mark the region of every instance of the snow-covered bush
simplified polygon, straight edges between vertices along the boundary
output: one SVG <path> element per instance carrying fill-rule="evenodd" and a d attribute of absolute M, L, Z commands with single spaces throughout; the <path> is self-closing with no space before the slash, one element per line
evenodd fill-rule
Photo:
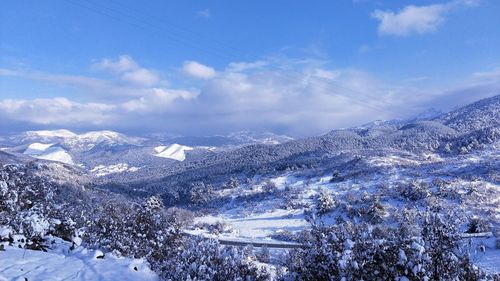
<path fill-rule="evenodd" d="M 397 189 L 402 197 L 406 199 L 411 201 L 415 201 L 423 199 L 431 195 L 428 184 L 424 182 L 420 182 L 414 180 L 409 183 L 405 183 L 398 185 Z"/>
<path fill-rule="evenodd" d="M 270 252 L 268 247 L 265 246 L 261 248 L 260 251 L 257 252 L 256 257 L 259 262 L 266 263 L 270 263 Z"/>
<path fill-rule="evenodd" d="M 292 242 L 292 241 L 295 242 L 299 241 L 301 237 L 301 234 L 299 233 L 294 233 L 288 230 L 281 230 L 281 229 L 277 231 L 269 236 L 271 238 L 275 240 L 285 241 Z"/>
<path fill-rule="evenodd" d="M 206 185 L 202 182 L 196 182 L 191 185 L 190 195 L 189 193 L 190 198 L 190 202 L 198 205 L 202 205 L 207 203 L 211 200 L 213 199 L 214 193 L 213 189 L 211 185 Z"/>
<path fill-rule="evenodd" d="M 340 173 L 338 170 L 334 170 L 332 174 L 332 178 L 330 179 L 330 183 L 335 183 L 344 181 L 345 179 Z"/>
<path fill-rule="evenodd" d="M 477 217 L 474 217 L 470 219 L 468 226 L 467 233 L 479 233 L 486 232 L 490 231 L 491 228 L 489 223 L 485 220 Z"/>
<path fill-rule="evenodd" d="M 194 239 L 190 239 L 185 241 L 181 250 L 173 258 L 164 260 L 159 264 L 159 268 L 161 277 L 167 280 L 265 280 L 269 280 L 269 275 L 264 268 L 259 267 L 256 262 L 256 258 L 252 253 L 253 251 L 246 249 L 241 249 L 236 247 L 222 246 L 215 240 Z"/>
<path fill-rule="evenodd" d="M 330 212 L 335 206 L 335 201 L 332 196 L 331 194 L 324 190 L 322 190 L 318 195 L 316 199 L 316 209 L 318 214 L 324 214 Z"/>
<path fill-rule="evenodd" d="M 303 198 L 301 191 L 295 188 L 294 189 L 288 188 L 288 190 L 286 190 L 284 201 L 282 207 L 283 208 L 290 210 L 291 209 L 305 209 L 310 207 L 309 203 L 304 201 Z"/>
<path fill-rule="evenodd" d="M 262 188 L 263 192 L 269 194 L 276 192 L 278 189 L 275 183 L 269 180 L 267 180 L 263 183 Z"/>
<path fill-rule="evenodd" d="M 477 280 L 485 275 L 476 268 L 471 263 L 466 252 L 461 251 L 460 240 L 453 226 L 438 215 L 433 213 L 426 213 L 422 215 L 423 226 L 412 225 L 410 231 L 406 225 L 399 228 L 387 228 L 375 227 L 365 224 L 358 224 L 344 223 L 333 226 L 325 226 L 312 222 L 310 239 L 306 243 L 306 248 L 291 251 L 288 258 L 288 271 L 284 277 L 295 280 Z M 417 228 L 418 236 L 414 235 Z"/>
<path fill-rule="evenodd" d="M 238 187 L 239 186 L 239 182 L 238 182 L 237 178 L 231 177 L 227 183 L 222 186 L 223 189 L 234 189 Z"/>
<path fill-rule="evenodd" d="M 168 251 L 178 245 L 181 236 L 180 229 L 175 227 L 175 224 L 169 221 L 162 208 L 156 207 L 152 208 L 157 202 L 157 198 L 153 197 L 146 200 L 144 204 L 140 204 L 118 200 L 113 200 L 105 203 L 102 207 L 95 210 L 94 219 L 86 229 L 84 237 L 84 240 L 94 248 L 100 248 L 109 251 L 116 251 L 123 255 L 138 258 L 142 258 L 155 259 L 168 257 Z"/>
<path fill-rule="evenodd" d="M 23 236 L 25 240 L 23 244 L 26 248 L 33 249 L 40 249 L 44 250 L 47 246 L 45 237 L 49 234 L 60 237 L 69 241 L 75 232 L 74 222 L 68 218 L 60 205 L 56 204 L 54 197 L 56 191 L 56 187 L 54 183 L 50 183 L 33 173 L 44 166 L 32 164 L 30 165 L 7 165 L 0 168 L 0 225 L 9 226 L 14 234 L 18 234 Z"/>
<path fill-rule="evenodd" d="M 368 220 L 372 223 L 380 223 L 387 214 L 387 212 L 385 206 L 381 203 L 379 199 L 377 198 L 371 203 L 367 209 L 366 216 L 367 214 Z"/>

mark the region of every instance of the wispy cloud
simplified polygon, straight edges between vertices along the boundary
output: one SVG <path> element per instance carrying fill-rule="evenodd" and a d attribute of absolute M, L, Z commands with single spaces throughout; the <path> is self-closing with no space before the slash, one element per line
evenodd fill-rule
<path fill-rule="evenodd" d="M 153 70 L 147 69 L 139 66 L 130 56 L 122 55 L 116 60 L 104 59 L 95 64 L 94 67 L 98 69 L 113 71 L 115 73 L 120 75 L 122 80 L 134 84 L 141 86 L 154 86 L 160 82 L 160 78 L 158 74 Z"/>
<path fill-rule="evenodd" d="M 421 34 L 435 32 L 446 19 L 447 13 L 454 9 L 461 7 L 476 6 L 480 1 L 470 0 L 456 0 L 447 3 L 422 6 L 409 5 L 397 12 L 389 11 L 375 10 L 371 16 L 379 21 L 378 30 L 379 34 L 383 35 L 404 36 L 415 34 Z"/>
<path fill-rule="evenodd" d="M 207 8 L 196 12 L 196 15 L 199 17 L 207 19 L 211 17 L 212 17 L 212 15 L 210 9 Z"/>
<path fill-rule="evenodd" d="M 208 79 L 213 78 L 216 74 L 215 70 L 211 67 L 200 63 L 195 61 L 185 61 L 183 65 L 183 71 L 186 75 L 194 78 L 203 79 Z"/>

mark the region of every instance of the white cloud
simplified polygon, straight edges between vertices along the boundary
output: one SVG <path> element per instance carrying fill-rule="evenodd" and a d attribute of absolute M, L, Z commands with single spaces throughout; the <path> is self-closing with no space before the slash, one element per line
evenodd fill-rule
<path fill-rule="evenodd" d="M 121 73 L 139 68 L 138 64 L 129 56 L 125 55 L 120 55 L 116 61 L 106 58 L 102 60 L 95 64 L 95 67 L 106 70 L 110 70 L 115 72 L 117 73 Z"/>
<path fill-rule="evenodd" d="M 447 3 L 422 6 L 409 5 L 397 12 L 389 11 L 375 10 L 371 16 L 379 21 L 378 30 L 379 34 L 384 35 L 405 36 L 413 34 L 422 34 L 436 31 L 441 24 L 446 20 L 446 13 L 455 8 L 466 6 L 475 6 L 480 2 L 476 0 L 456 0 Z"/>
<path fill-rule="evenodd" d="M 152 86 L 158 84 L 160 80 L 158 76 L 158 75 L 151 71 L 143 68 L 140 68 L 135 70 L 123 73 L 122 78 L 124 80 L 132 83 L 133 84 L 144 86 Z"/>
<path fill-rule="evenodd" d="M 388 84 L 365 72 L 353 69 L 333 69 L 318 61 L 304 60 L 277 60 L 268 60 L 265 65 L 252 62 L 242 62 L 229 65 L 210 79 L 203 82 L 199 89 L 185 89 L 160 87 L 147 87 L 135 88 L 135 96 L 122 95 L 98 103 L 94 95 L 78 100 L 66 97 L 43 99 L 0 99 L 0 120 L 8 120 L 2 123 L 22 122 L 71 128 L 84 124 L 112 129 L 130 129 L 159 132 L 164 131 L 175 133 L 200 135 L 244 130 L 268 130 L 300 135 L 307 134 L 318 134 L 336 128 L 353 126 L 377 119 L 399 118 L 413 115 L 430 107 L 445 108 L 463 104 L 498 93 L 500 89 L 500 70 L 476 73 L 453 88 L 431 88 L 423 89 L 407 82 Z M 58 83 L 62 80 L 86 84 L 89 77 L 71 77 L 38 73 L 38 80 L 42 75 L 49 82 Z M 0 71 L 0 75 L 10 75 L 16 71 Z M 26 79 L 35 79 L 29 75 Z"/>
<path fill-rule="evenodd" d="M 126 111 L 133 112 L 145 112 L 166 111 L 170 108 L 167 108 L 177 100 L 189 100 L 197 98 L 198 92 L 196 91 L 169 89 L 155 88 L 148 91 L 145 95 L 138 99 L 129 100 L 121 105 Z"/>
<path fill-rule="evenodd" d="M 206 8 L 206 9 L 201 10 L 196 13 L 197 16 L 203 18 L 207 19 L 211 17 L 212 15 L 210 9 Z"/>
<path fill-rule="evenodd" d="M 437 5 L 421 6 L 420 7 L 411 5 L 404 8 L 399 12 L 385 11 L 377 10 L 372 13 L 372 16 L 380 21 L 378 28 L 378 33 L 386 35 L 396 35 L 398 36 L 409 35 L 413 33 L 421 34 L 435 31 L 440 24 L 444 21 L 444 13 L 446 9 L 445 5 L 435 4 Z"/>
<path fill-rule="evenodd" d="M 115 107 L 111 105 L 96 103 L 79 103 L 71 101 L 64 97 L 55 97 L 57 98 L 44 99 L 22 100 L 16 100 L 10 99 L 4 100 L 0 100 L 0 109 L 6 117 L 18 121 L 24 121 L 36 124 L 47 125 L 55 124 L 72 126 L 81 122 L 96 125 L 106 123 L 111 124 L 114 119 L 111 113 Z"/>
<path fill-rule="evenodd" d="M 258 60 L 260 61 L 250 62 L 234 62 L 229 64 L 226 71 L 239 72 L 252 69 L 261 69 L 270 63 L 266 61 Z"/>
<path fill-rule="evenodd" d="M 188 76 L 200 79 L 208 79 L 213 78 L 216 74 L 215 70 L 211 67 L 207 66 L 195 61 L 185 61 L 183 65 L 183 72 Z"/>
<path fill-rule="evenodd" d="M 143 86 L 152 86 L 158 84 L 160 81 L 160 77 L 155 71 L 141 67 L 133 60 L 130 56 L 122 55 L 117 60 L 103 59 L 94 65 L 95 67 L 99 69 L 112 71 L 120 76 L 122 80 L 136 85 Z"/>

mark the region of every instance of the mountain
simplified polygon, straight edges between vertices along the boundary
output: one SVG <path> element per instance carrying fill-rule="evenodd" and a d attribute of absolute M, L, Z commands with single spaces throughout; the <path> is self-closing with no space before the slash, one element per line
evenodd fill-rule
<path fill-rule="evenodd" d="M 68 130 L 62 129 L 58 130 L 46 130 L 32 131 L 28 131 L 20 136 L 23 137 L 23 141 L 25 142 L 29 141 L 44 140 L 44 141 L 56 139 L 65 139 L 77 137 L 77 134 L 74 133 Z"/>
<path fill-rule="evenodd" d="M 140 145 L 146 140 L 138 137 L 131 137 L 117 132 L 111 131 L 105 131 L 94 131 L 81 134 L 73 138 L 69 138 L 64 140 L 63 144 L 72 148 L 72 149 L 89 150 L 97 146 L 106 146 L 108 147 L 124 145 Z"/>
<path fill-rule="evenodd" d="M 279 135 L 268 132 L 264 133 L 258 133 L 246 131 L 241 131 L 224 135 L 202 136 L 172 136 L 155 134 L 150 137 L 153 140 L 170 143 L 178 143 L 189 146 L 204 146 L 221 148 L 226 147 L 232 147 L 253 144 L 276 144 L 294 140 L 290 137 L 285 135 Z"/>
<path fill-rule="evenodd" d="M 484 99 L 463 107 L 457 109 L 442 115 L 433 120 L 464 133 L 467 133 L 476 130 L 488 127 L 498 127 L 500 123 L 500 94 L 492 97 Z"/>
<path fill-rule="evenodd" d="M 151 136 L 147 138 L 133 137 L 111 131 L 96 131 L 79 134 L 66 130 L 44 131 L 31 131 L 6 138 L 13 145 L 5 152 L 16 152 L 42 159 L 78 164 L 89 171 L 112 171 L 135 171 L 126 177 L 112 179 L 127 182 L 167 178 L 180 178 L 184 181 L 205 176 L 214 177 L 236 171 L 252 172 L 256 170 L 274 169 L 278 166 L 285 169 L 303 165 L 311 165 L 319 159 L 326 159 L 340 153 L 367 150 L 383 151 L 388 150 L 404 151 L 414 153 L 449 151 L 455 153 L 477 148 L 496 141 L 498 137 L 500 98 L 496 96 L 463 107 L 427 120 L 400 120 L 376 121 L 357 127 L 334 130 L 324 135 L 304 138 L 294 140 L 290 137 L 266 133 L 238 132 L 224 136 L 194 137 Z M 194 170 L 198 170 L 198 175 L 188 175 Z"/>
<path fill-rule="evenodd" d="M 179 162 L 173 165 L 159 169 L 151 169 L 145 170 L 133 177 L 127 179 L 131 188 L 140 188 L 156 192 L 162 192 L 176 186 L 195 181 L 202 181 L 210 183 L 218 183 L 228 180 L 227 175 L 238 174 L 244 177 L 252 177 L 257 174 L 271 171 L 301 169 L 301 167 L 335 166 L 338 155 L 346 154 L 350 155 L 380 153 L 422 154 L 427 153 L 459 153 L 481 148 L 497 141 L 500 136 L 498 122 L 500 118 L 500 109 L 497 96 L 455 110 L 428 121 L 384 122 L 374 123 L 363 128 L 358 127 L 338 130 L 334 130 L 324 135 L 293 140 L 275 145 L 253 144 L 234 149 L 221 151 L 190 161 Z M 482 130 L 472 134 L 467 130 L 461 130 L 457 124 L 474 124 L 468 128 Z"/>
<path fill-rule="evenodd" d="M 70 150 L 89 150 L 97 146 L 114 146 L 127 144 L 128 145 L 140 145 L 145 140 L 142 138 L 134 137 L 130 137 L 120 133 L 106 130 L 104 131 L 92 131 L 81 134 L 77 134 L 68 130 L 62 129 L 60 130 L 52 130 L 30 131 L 16 135 L 11 136 L 7 139 L 11 144 L 16 145 L 31 143 L 42 143 L 46 144 L 51 143 L 57 143 L 65 147 Z"/>

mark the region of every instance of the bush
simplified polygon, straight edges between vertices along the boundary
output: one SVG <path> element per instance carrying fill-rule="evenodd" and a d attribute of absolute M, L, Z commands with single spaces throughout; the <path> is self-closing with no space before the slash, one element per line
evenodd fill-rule
<path fill-rule="evenodd" d="M 336 204 L 332 196 L 326 191 L 322 190 L 319 194 L 316 199 L 316 209 L 318 214 L 324 214 L 333 210 Z"/>
<path fill-rule="evenodd" d="M 265 193 L 270 194 L 276 192 L 278 190 L 277 187 L 274 182 L 270 181 L 271 180 L 267 180 L 263 183 L 262 188 L 262 189 Z"/>
<path fill-rule="evenodd" d="M 355 225 L 347 223 L 328 227 L 312 222 L 310 239 L 306 241 L 306 248 L 291 250 L 287 262 L 290 270 L 282 277 L 297 280 L 463 280 L 476 280 L 485 276 L 473 266 L 466 254 L 461 254 L 460 241 L 453 226 L 449 224 L 438 215 L 431 213 L 422 214 L 424 223 L 421 228 L 415 226 L 411 227 L 420 229 L 418 237 L 414 236 L 403 227 L 397 228 L 386 228 L 374 227 L 364 224 Z"/>
<path fill-rule="evenodd" d="M 421 182 L 417 181 L 413 181 L 408 184 L 400 184 L 398 187 L 398 191 L 402 197 L 406 199 L 411 201 L 415 201 L 427 198 L 431 195 L 428 184 Z"/>
<path fill-rule="evenodd" d="M 160 276 L 167 280 L 218 280 L 222 281 L 231 280 L 269 280 L 270 276 L 264 269 L 257 266 L 256 258 L 249 249 L 240 249 L 236 247 L 229 247 L 221 246 L 216 240 L 190 239 L 185 241 L 182 250 L 177 253 L 173 258 L 162 261 L 159 265 Z"/>
<path fill-rule="evenodd" d="M 202 182 L 196 182 L 191 185 L 190 193 L 190 202 L 195 204 L 198 205 L 203 205 L 207 203 L 212 200 L 214 196 L 214 192 L 212 186 L 210 185 L 206 185 Z"/>
<path fill-rule="evenodd" d="M 233 177 L 231 177 L 227 183 L 222 186 L 223 189 L 234 189 L 238 187 L 239 185 L 239 183 L 237 179 Z"/>
<path fill-rule="evenodd" d="M 490 231 L 490 225 L 486 220 L 479 218 L 475 217 L 470 220 L 466 233 L 481 233 Z"/>
<path fill-rule="evenodd" d="M 54 196 L 57 187 L 54 183 L 50 183 L 35 174 L 39 169 L 43 169 L 44 165 L 38 165 L 32 164 L 27 166 L 23 165 L 7 165 L 0 168 L 0 225 L 10 226 L 13 233 L 22 235 L 24 241 L 23 245 L 28 249 L 43 250 L 47 248 L 45 237 L 49 234 L 63 238 L 69 241 L 74 236 L 76 231 L 73 220 L 67 218 L 65 213 L 60 206 L 55 203 Z"/>

